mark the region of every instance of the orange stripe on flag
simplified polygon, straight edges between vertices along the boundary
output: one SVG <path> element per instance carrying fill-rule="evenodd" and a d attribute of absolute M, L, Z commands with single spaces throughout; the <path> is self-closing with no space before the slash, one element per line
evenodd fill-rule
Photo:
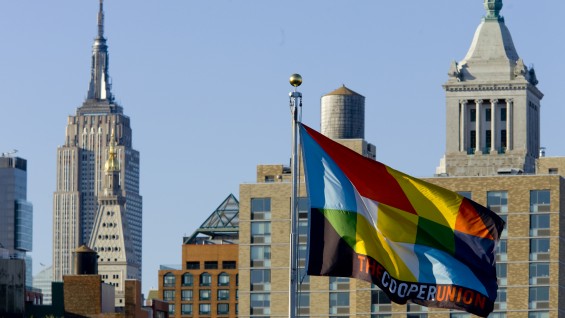
<path fill-rule="evenodd" d="M 460 206 L 455 226 L 455 230 L 460 232 L 478 237 L 490 239 L 494 239 L 487 228 L 479 215 L 471 204 L 467 199 L 463 199 Z"/>

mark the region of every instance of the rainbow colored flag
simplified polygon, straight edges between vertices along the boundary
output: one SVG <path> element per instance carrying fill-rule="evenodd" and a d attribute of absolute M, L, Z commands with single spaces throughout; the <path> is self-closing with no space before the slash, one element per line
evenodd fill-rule
<path fill-rule="evenodd" d="M 307 270 L 308 275 L 358 278 L 376 284 L 396 303 L 404 304 L 408 301 L 426 306 L 463 310 L 481 316 L 486 317 L 493 309 L 497 294 L 497 281 L 495 263 L 495 247 L 504 226 L 504 221 L 492 211 L 456 193 L 404 174 L 376 161 L 366 158 L 320 134 L 307 126 L 300 124 L 301 145 L 310 205 L 310 215 Z"/>

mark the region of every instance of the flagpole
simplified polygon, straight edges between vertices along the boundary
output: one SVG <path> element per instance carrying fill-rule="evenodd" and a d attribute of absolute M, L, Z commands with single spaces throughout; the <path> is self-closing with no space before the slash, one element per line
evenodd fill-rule
<path fill-rule="evenodd" d="M 297 231 L 298 201 L 298 143 L 298 124 L 301 120 L 302 94 L 297 91 L 297 87 L 301 85 L 302 81 L 302 77 L 298 74 L 292 74 L 290 77 L 290 84 L 294 87 L 294 91 L 289 93 L 290 99 L 290 105 L 292 117 L 292 154 L 291 158 L 292 184 L 290 230 L 290 253 L 289 276 L 289 318 L 296 318 L 296 307 L 297 275 L 297 263 L 296 259 L 297 245 L 297 239 L 296 235 Z"/>

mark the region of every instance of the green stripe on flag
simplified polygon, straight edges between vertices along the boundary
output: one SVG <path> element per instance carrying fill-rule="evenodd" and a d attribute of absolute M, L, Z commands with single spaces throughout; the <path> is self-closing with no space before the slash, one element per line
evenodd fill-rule
<path fill-rule="evenodd" d="M 356 241 L 357 214 L 358 213 L 343 210 L 327 209 L 323 209 L 322 211 L 325 217 L 329 222 L 335 230 L 350 247 L 354 248 Z"/>

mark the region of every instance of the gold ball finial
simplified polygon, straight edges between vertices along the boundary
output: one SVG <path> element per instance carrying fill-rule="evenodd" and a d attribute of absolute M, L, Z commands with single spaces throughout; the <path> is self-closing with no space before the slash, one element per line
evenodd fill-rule
<path fill-rule="evenodd" d="M 293 87 L 297 87 L 301 85 L 302 83 L 302 76 L 299 74 L 296 73 L 291 75 L 289 81 L 290 83 Z"/>

